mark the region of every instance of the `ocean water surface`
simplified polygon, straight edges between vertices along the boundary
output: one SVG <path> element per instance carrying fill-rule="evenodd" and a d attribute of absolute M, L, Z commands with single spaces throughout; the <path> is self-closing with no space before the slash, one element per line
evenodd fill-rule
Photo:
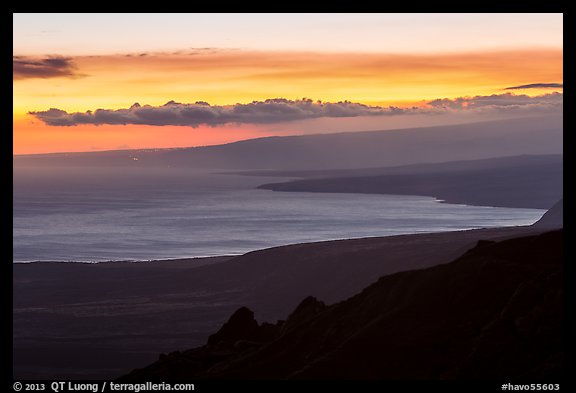
<path fill-rule="evenodd" d="M 445 204 L 430 197 L 412 196 L 277 192 L 255 189 L 257 185 L 286 179 L 205 173 L 179 168 L 16 168 L 14 172 L 13 235 L 13 262 L 46 261 L 70 261 L 93 262 L 116 260 L 146 260 L 239 254 L 258 249 L 287 244 L 326 240 L 531 224 L 542 216 L 546 210 L 500 208 Z"/>

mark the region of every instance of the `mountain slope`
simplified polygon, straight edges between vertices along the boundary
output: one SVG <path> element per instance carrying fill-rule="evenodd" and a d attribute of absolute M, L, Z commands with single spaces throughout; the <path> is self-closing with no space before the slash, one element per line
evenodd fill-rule
<path fill-rule="evenodd" d="M 563 231 L 559 230 L 540 235 L 517 238 L 498 242 L 484 241 L 451 263 L 420 270 L 402 272 L 383 277 L 360 293 L 342 302 L 328 306 L 313 298 L 306 298 L 286 321 L 267 326 L 273 338 L 260 336 L 250 339 L 228 333 L 233 329 L 232 318 L 227 328 L 227 337 L 234 337 L 233 342 L 218 339 L 218 334 L 207 346 L 179 353 L 174 353 L 143 369 L 136 370 L 120 379 L 126 381 L 161 379 L 461 379 L 533 380 L 557 381 L 562 375 L 562 317 Z M 250 314 L 242 312 L 249 320 Z"/>
<path fill-rule="evenodd" d="M 224 145 L 177 149 L 158 149 L 40 155 L 14 156 L 14 163 L 18 165 L 137 166 L 180 166 L 201 169 L 309 169 L 360 168 L 458 160 L 466 160 L 525 154 L 562 154 L 563 126 L 562 117 L 538 117 L 408 129 L 281 137 L 268 137 L 237 142 Z"/>
<path fill-rule="evenodd" d="M 563 197 L 555 204 L 535 223 L 531 226 L 538 228 L 563 228 Z"/>

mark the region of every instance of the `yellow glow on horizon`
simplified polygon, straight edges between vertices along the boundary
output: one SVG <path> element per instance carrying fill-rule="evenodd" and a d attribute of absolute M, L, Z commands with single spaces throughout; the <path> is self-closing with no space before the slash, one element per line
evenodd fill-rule
<path fill-rule="evenodd" d="M 93 139 L 96 147 L 107 138 L 106 147 L 123 145 L 155 147 L 169 142 L 176 146 L 216 143 L 235 139 L 235 135 L 227 136 L 213 128 L 200 128 L 187 133 L 176 127 L 98 126 L 48 127 L 25 113 L 56 108 L 71 112 L 84 112 L 89 110 L 129 108 L 135 102 L 157 106 L 172 100 L 184 103 L 204 101 L 212 105 L 230 105 L 274 98 L 300 99 L 305 97 L 326 102 L 349 101 L 375 105 L 413 106 L 435 99 L 509 93 L 536 96 L 563 89 L 539 89 L 503 90 L 507 87 L 537 83 L 562 82 L 563 50 L 535 48 L 513 51 L 408 55 L 404 54 L 352 53 L 279 52 L 227 50 L 184 53 L 151 53 L 144 56 L 113 55 L 107 56 L 85 56 L 72 58 L 76 74 L 70 77 L 15 79 L 13 83 L 14 152 L 90 149 Z M 254 131 L 257 127 L 242 125 L 243 135 L 262 135 Z M 164 136 L 168 129 L 170 138 Z M 133 134 L 142 136 L 140 141 Z"/>
<path fill-rule="evenodd" d="M 562 51 L 541 49 L 510 52 L 426 55 L 331 54 L 289 52 L 285 53 L 226 51 L 203 54 L 160 54 L 144 56 L 100 56 L 75 58 L 79 76 L 72 78 L 27 79 L 14 81 L 15 111 L 44 110 L 54 107 L 68 111 L 85 111 L 100 108 L 114 109 L 131 106 L 135 101 L 141 104 L 161 105 L 170 100 L 185 102 L 206 101 L 213 105 L 227 105 L 279 97 L 294 99 L 305 97 L 327 101 L 351 100 L 356 102 L 377 101 L 410 101 L 502 92 L 502 88 L 542 81 L 562 81 Z M 533 91 L 524 91 L 531 95 L 538 95 Z"/>

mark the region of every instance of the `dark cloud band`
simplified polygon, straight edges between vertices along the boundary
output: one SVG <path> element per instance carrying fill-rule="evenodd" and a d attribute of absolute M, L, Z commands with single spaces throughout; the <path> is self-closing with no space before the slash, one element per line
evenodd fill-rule
<path fill-rule="evenodd" d="M 187 126 L 196 127 L 200 125 L 207 125 L 214 126 L 229 123 L 241 123 L 264 124 L 327 117 L 345 117 L 391 115 L 407 113 L 417 109 L 403 109 L 395 107 L 384 107 L 372 106 L 346 101 L 334 103 L 315 101 L 304 99 L 295 101 L 282 98 L 276 98 L 263 101 L 256 101 L 246 104 L 238 104 L 227 106 L 212 106 L 205 102 L 198 102 L 190 104 L 179 103 L 171 101 L 161 106 L 140 105 L 136 103 L 127 109 L 112 110 L 108 109 L 100 109 L 83 113 L 69 113 L 62 110 L 53 108 L 46 111 L 29 112 L 48 125 L 57 126 L 72 126 L 82 124 L 135 124 L 161 126 Z"/>
<path fill-rule="evenodd" d="M 513 110 L 522 108 L 527 109 L 531 108 L 536 109 L 540 108 L 544 109 L 548 109 L 556 107 L 561 107 L 563 104 L 563 93 L 552 93 L 533 97 L 526 95 L 517 95 L 510 93 L 501 94 L 486 96 L 462 97 L 451 99 L 439 99 L 431 101 L 428 104 L 434 108 L 442 109 L 463 110 L 486 110 L 490 109 L 502 111 L 505 110 Z"/>
<path fill-rule="evenodd" d="M 54 57 L 36 58 L 20 56 L 13 56 L 13 79 L 43 78 L 64 77 L 77 77 L 76 68 L 71 58 L 61 57 Z"/>
<path fill-rule="evenodd" d="M 54 108 L 44 111 L 28 112 L 49 126 L 74 126 L 83 124 L 104 125 L 125 125 L 130 124 L 160 126 L 185 126 L 196 127 L 202 125 L 215 126 L 230 123 L 259 124 L 267 124 L 309 119 L 369 116 L 386 116 L 404 114 L 416 114 L 439 113 L 447 111 L 477 110 L 514 111 L 524 110 L 535 111 L 561 110 L 563 103 L 563 96 L 560 92 L 534 97 L 507 93 L 498 95 L 467 97 L 461 97 L 454 99 L 439 99 L 428 102 L 427 106 L 406 108 L 373 106 L 347 101 L 333 103 L 317 101 L 313 101 L 309 99 L 291 100 L 280 98 L 226 106 L 213 106 L 205 102 L 199 101 L 195 103 L 179 103 L 171 101 L 161 106 L 140 105 L 136 103 L 129 108 L 113 110 L 109 109 L 98 109 L 93 111 L 69 113 L 63 110 Z"/>
<path fill-rule="evenodd" d="M 531 89 L 552 88 L 563 88 L 563 83 L 535 83 L 533 84 L 529 84 L 517 86 L 508 87 L 503 90 L 510 90 L 527 89 Z"/>

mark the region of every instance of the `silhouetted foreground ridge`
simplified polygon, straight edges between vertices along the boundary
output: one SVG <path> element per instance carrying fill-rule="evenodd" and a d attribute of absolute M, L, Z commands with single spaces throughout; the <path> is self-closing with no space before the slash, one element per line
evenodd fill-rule
<path fill-rule="evenodd" d="M 188 379 L 482 379 L 557 381 L 562 376 L 563 362 L 562 322 L 563 314 L 563 229 L 534 236 L 526 236 L 498 242 L 483 241 L 451 263 L 384 276 L 358 294 L 344 301 L 328 306 L 313 297 L 305 298 L 286 320 L 275 324 L 257 323 L 252 312 L 244 307 L 235 312 L 227 323 L 202 347 L 160 356 L 159 360 L 145 368 L 136 370 L 120 378 L 124 381 Z"/>

